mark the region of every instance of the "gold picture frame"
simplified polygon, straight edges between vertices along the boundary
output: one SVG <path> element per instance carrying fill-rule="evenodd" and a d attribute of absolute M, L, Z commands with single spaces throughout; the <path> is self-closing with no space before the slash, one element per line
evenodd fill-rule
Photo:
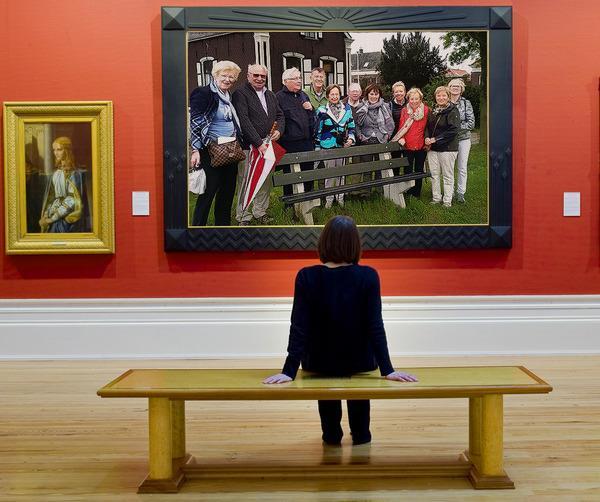
<path fill-rule="evenodd" d="M 5 193 L 5 249 L 7 254 L 113 254 L 115 248 L 114 227 L 114 199 L 113 110 L 111 101 L 87 102 L 5 102 L 3 106 L 4 125 Z"/>

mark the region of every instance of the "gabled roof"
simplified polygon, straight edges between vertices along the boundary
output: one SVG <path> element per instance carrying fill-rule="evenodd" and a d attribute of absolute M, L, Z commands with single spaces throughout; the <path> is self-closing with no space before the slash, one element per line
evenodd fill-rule
<path fill-rule="evenodd" d="M 217 37 L 227 35 L 232 32 L 193 32 L 189 31 L 188 34 L 188 42 L 199 40 Z"/>
<path fill-rule="evenodd" d="M 377 67 L 381 60 L 381 50 L 376 52 L 362 52 L 364 53 L 355 52 L 351 53 L 351 71 L 377 71 Z"/>
<path fill-rule="evenodd" d="M 448 69 L 445 74 L 446 77 L 453 77 L 457 78 L 468 77 L 469 75 L 470 74 L 466 71 L 461 69 Z"/>

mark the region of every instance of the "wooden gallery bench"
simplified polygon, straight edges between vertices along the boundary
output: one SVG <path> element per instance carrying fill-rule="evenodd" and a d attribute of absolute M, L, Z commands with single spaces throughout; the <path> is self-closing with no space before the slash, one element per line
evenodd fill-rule
<path fill-rule="evenodd" d="M 418 377 L 419 383 L 404 383 L 385 380 L 376 371 L 344 378 L 327 378 L 300 371 L 295 381 L 283 384 L 263 385 L 262 378 L 279 371 L 271 369 L 141 369 L 129 370 L 96 392 L 102 397 L 126 397 L 149 398 L 149 474 L 139 487 L 138 493 L 177 492 L 186 477 L 207 476 L 207 468 L 202 469 L 186 451 L 185 438 L 185 401 L 267 400 L 369 399 L 462 398 L 469 398 L 469 432 L 468 449 L 455 460 L 404 462 L 398 465 L 340 464 L 322 464 L 315 468 L 300 469 L 296 466 L 274 466 L 263 469 L 259 465 L 236 472 L 226 472 L 225 476 L 288 478 L 299 474 L 315 478 L 337 476 L 382 478 L 399 477 L 467 477 L 475 488 L 484 489 L 515 488 L 503 468 L 503 395 L 508 394 L 550 393 L 552 387 L 524 367 L 438 367 L 405 369 Z M 319 434 L 315 424 L 315 436 Z M 270 421 L 266 414 L 265 423 Z"/>
<path fill-rule="evenodd" d="M 394 176 L 393 169 L 406 167 L 408 163 L 407 158 L 392 158 L 391 153 L 402 149 L 396 141 L 384 144 L 368 145 L 284 154 L 277 166 L 291 166 L 291 173 L 277 172 L 273 174 L 273 186 L 292 186 L 293 194 L 281 196 L 283 203 L 294 204 L 296 214 L 306 225 L 313 225 L 312 209 L 320 205 L 320 197 L 368 189 L 383 186 L 383 196 L 402 208 L 406 207 L 403 193 L 414 186 L 414 180 L 429 177 L 430 173 L 413 173 Z M 313 182 L 342 176 L 346 177 L 346 184 L 334 187 L 318 189 L 308 192 L 304 191 L 304 182 Z M 301 171 L 300 164 L 307 162 L 313 163 L 338 158 L 346 158 L 346 164 L 342 166 Z M 350 175 L 362 179 L 363 173 L 380 172 L 382 178 L 365 181 L 351 182 Z M 365 162 L 360 161 L 360 156 L 374 155 L 376 160 Z"/>

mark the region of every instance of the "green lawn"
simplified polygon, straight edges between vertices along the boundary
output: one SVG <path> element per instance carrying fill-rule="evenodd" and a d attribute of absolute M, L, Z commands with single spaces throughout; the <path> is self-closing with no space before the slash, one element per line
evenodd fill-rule
<path fill-rule="evenodd" d="M 431 206 L 431 182 L 429 178 L 424 180 L 421 198 L 407 197 L 407 209 L 401 209 L 374 190 L 369 198 L 360 198 L 349 194 L 345 194 L 345 203 L 343 208 L 335 205 L 330 209 L 326 209 L 322 206 L 314 209 L 312 213 L 315 225 L 323 225 L 332 215 L 341 214 L 350 216 L 360 225 L 414 225 L 487 224 L 488 181 L 487 156 L 486 145 L 477 144 L 472 146 L 469 158 L 466 204 L 457 204 L 454 200 L 451 208 L 445 208 L 440 204 Z M 293 218 L 292 208 L 285 209 L 280 199 L 282 188 L 276 188 L 271 191 L 269 214 L 274 220 L 273 225 L 291 226 L 301 224 Z M 195 205 L 196 195 L 189 193 L 190 220 Z M 208 225 L 214 225 L 214 219 L 211 208 Z M 235 207 L 232 207 L 232 221 L 235 225 Z"/>

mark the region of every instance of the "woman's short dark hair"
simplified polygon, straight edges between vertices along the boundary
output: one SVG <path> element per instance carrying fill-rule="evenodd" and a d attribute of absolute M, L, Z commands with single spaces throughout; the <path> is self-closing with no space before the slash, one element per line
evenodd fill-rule
<path fill-rule="evenodd" d="M 360 237 L 357 227 L 353 219 L 347 216 L 339 215 L 331 218 L 325 226 L 319 238 L 318 245 L 318 251 L 319 257 L 322 263 L 332 262 L 335 263 L 351 263 L 356 264 L 359 262 L 362 251 Z"/>
<path fill-rule="evenodd" d="M 372 91 L 376 91 L 379 95 L 381 98 L 382 94 L 382 90 L 381 87 L 377 84 L 374 83 L 369 85 L 365 88 L 363 95 L 366 100 L 368 98 L 368 94 Z"/>
<path fill-rule="evenodd" d="M 332 84 L 326 87 L 325 92 L 326 97 L 329 97 L 330 92 L 334 89 L 337 89 L 341 97 L 341 89 L 339 85 L 337 84 Z"/>

